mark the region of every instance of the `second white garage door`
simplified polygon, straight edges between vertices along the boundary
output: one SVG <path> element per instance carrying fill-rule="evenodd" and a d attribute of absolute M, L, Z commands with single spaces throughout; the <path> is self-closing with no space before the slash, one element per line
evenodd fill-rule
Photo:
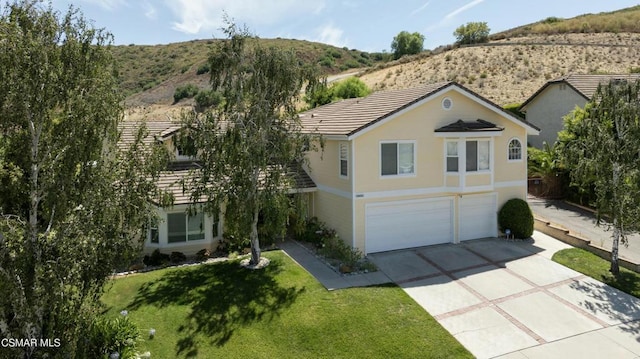
<path fill-rule="evenodd" d="M 424 200 L 417 200 L 367 204 L 365 218 L 366 223 L 365 242 L 366 252 L 368 253 L 400 249 L 452 242 L 453 238 L 453 198 L 443 198 Z"/>
<path fill-rule="evenodd" d="M 462 196 L 459 200 L 459 237 L 460 241 L 490 237 L 497 237 L 497 221 L 496 198 L 496 194 L 489 194 L 487 195 L 476 195 Z"/>

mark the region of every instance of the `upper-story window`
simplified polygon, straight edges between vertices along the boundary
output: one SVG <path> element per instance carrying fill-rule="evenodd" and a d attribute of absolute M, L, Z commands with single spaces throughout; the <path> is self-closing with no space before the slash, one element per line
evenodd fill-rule
<path fill-rule="evenodd" d="M 447 141 L 446 144 L 446 172 L 458 172 L 459 163 L 458 150 L 458 141 Z"/>
<path fill-rule="evenodd" d="M 490 140 L 472 140 L 470 141 L 466 141 L 466 171 L 471 172 L 486 171 L 490 170 Z"/>
<path fill-rule="evenodd" d="M 348 144 L 346 143 L 340 143 L 339 146 L 339 172 L 341 177 L 348 177 L 348 155 L 349 157 L 348 148 Z"/>
<path fill-rule="evenodd" d="M 508 147 L 508 160 L 513 161 L 517 161 L 522 160 L 522 145 L 519 139 L 515 138 L 514 138 L 510 140 Z"/>
<path fill-rule="evenodd" d="M 380 151 L 381 157 L 381 175 L 384 176 L 407 175 L 415 174 L 415 143 L 412 141 L 408 142 L 391 142 L 381 143 Z"/>
<path fill-rule="evenodd" d="M 174 139 L 176 154 L 176 158 L 179 160 L 191 160 L 195 158 L 197 152 L 193 138 L 186 136 L 175 136 Z"/>

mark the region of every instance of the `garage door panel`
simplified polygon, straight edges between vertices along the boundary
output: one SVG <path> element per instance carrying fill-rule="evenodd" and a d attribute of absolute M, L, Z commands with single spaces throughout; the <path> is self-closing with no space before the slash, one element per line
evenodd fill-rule
<path fill-rule="evenodd" d="M 452 199 L 447 199 L 371 204 L 366 208 L 366 249 L 367 253 L 415 247 L 450 242 L 453 236 Z"/>
<path fill-rule="evenodd" d="M 488 195 L 461 197 L 459 204 L 459 236 L 461 241 L 481 238 L 492 237 L 496 236 L 497 230 L 496 196 L 492 194 Z"/>

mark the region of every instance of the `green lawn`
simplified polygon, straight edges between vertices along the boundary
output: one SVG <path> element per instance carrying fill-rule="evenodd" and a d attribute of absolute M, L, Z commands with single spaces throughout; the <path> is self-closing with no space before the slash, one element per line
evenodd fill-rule
<path fill-rule="evenodd" d="M 609 285 L 634 296 L 640 298 L 640 274 L 620 267 L 620 275 L 617 279 L 609 272 L 610 262 L 599 257 L 594 254 L 582 249 L 576 248 L 568 248 L 560 251 L 554 254 L 552 258 L 555 261 L 570 268 Z"/>
<path fill-rule="evenodd" d="M 114 280 L 103 299 L 108 309 L 106 316 L 116 316 L 124 308 L 146 337 L 149 327 L 157 330 L 155 338 L 147 339 L 139 346 L 140 352 L 149 350 L 154 358 L 196 357 L 203 358 L 469 358 L 473 356 L 430 316 L 398 287 L 394 285 L 347 289 L 329 292 L 304 270 L 279 251 L 264 253 L 272 262 L 267 268 L 255 271 L 240 268 L 237 261 L 183 268 L 161 270 Z"/>

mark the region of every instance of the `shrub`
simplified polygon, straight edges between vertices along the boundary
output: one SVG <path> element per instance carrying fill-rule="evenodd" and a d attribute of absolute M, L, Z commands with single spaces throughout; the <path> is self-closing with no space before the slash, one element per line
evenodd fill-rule
<path fill-rule="evenodd" d="M 211 257 L 211 251 L 207 249 L 202 249 L 196 253 L 196 260 L 199 261 L 204 261 Z"/>
<path fill-rule="evenodd" d="M 148 266 L 159 266 L 170 262 L 170 256 L 166 254 L 160 253 L 159 249 L 155 249 L 150 256 L 146 254 L 143 260 L 143 263 Z"/>
<path fill-rule="evenodd" d="M 324 240 L 324 246 L 318 252 L 325 257 L 339 261 L 339 265 L 341 272 L 349 272 L 357 268 L 359 262 L 363 257 L 362 253 L 357 249 L 352 248 L 336 235 L 334 235 Z"/>
<path fill-rule="evenodd" d="M 198 67 L 196 74 L 199 75 L 207 73 L 210 71 L 210 67 L 208 63 L 207 63 Z"/>
<path fill-rule="evenodd" d="M 335 236 L 336 232 L 334 230 L 327 228 L 326 224 L 318 220 L 317 217 L 313 217 L 306 220 L 303 230 L 297 234 L 297 240 L 303 241 L 314 244 L 318 247 L 322 247 L 326 239 L 330 238 Z"/>
<path fill-rule="evenodd" d="M 178 263 L 186 261 L 186 256 L 184 253 L 175 251 L 177 252 L 172 252 L 170 256 L 170 259 L 172 263 Z"/>
<path fill-rule="evenodd" d="M 219 92 L 212 90 L 202 90 L 195 96 L 196 108 L 197 111 L 200 112 L 206 108 L 218 106 L 223 100 L 223 96 Z"/>
<path fill-rule="evenodd" d="M 187 85 L 177 87 L 174 93 L 174 103 L 176 103 L 181 100 L 185 98 L 191 98 L 197 95 L 199 91 L 199 89 L 196 85 L 192 84 L 185 84 Z"/>
<path fill-rule="evenodd" d="M 355 77 L 351 77 L 347 79 L 337 83 L 331 88 L 335 97 L 343 99 L 352 98 L 363 97 L 368 95 L 371 91 L 363 81 Z"/>
<path fill-rule="evenodd" d="M 515 198 L 506 202 L 500 210 L 498 215 L 498 219 L 500 230 L 504 232 L 506 229 L 510 229 L 512 234 L 515 238 L 524 239 L 529 238 L 533 234 L 534 222 L 533 215 L 526 201 Z"/>
<path fill-rule="evenodd" d="M 108 357 L 113 353 L 119 353 L 119 358 L 125 359 L 136 358 L 136 346 L 140 340 L 140 333 L 138 327 L 125 315 L 113 319 L 109 319 L 102 317 L 96 319 L 90 329 L 88 334 L 89 340 L 88 348 L 86 350 L 87 357 L 98 358 Z"/>

